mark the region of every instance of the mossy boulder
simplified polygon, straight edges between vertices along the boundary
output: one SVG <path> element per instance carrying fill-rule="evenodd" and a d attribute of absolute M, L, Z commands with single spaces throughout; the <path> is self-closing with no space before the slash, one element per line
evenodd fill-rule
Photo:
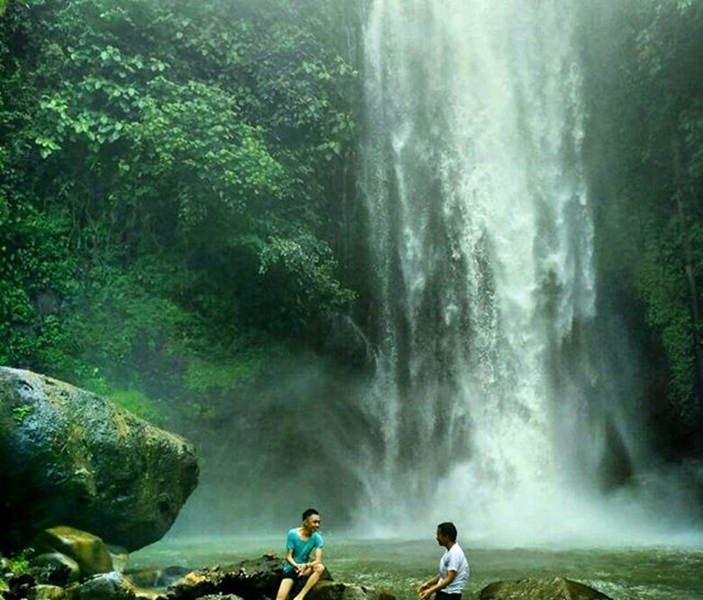
<path fill-rule="evenodd" d="M 60 552 L 49 551 L 38 555 L 32 559 L 31 563 L 32 569 L 36 569 L 40 572 L 35 574 L 36 579 L 42 583 L 64 587 L 69 584 L 79 581 L 81 572 L 78 563 L 71 558 Z"/>
<path fill-rule="evenodd" d="M 3 474 L 3 496 L 0 502 L 0 550 L 14 550 L 27 544 L 39 531 L 61 524 L 92 532 L 106 541 L 133 551 L 158 540 L 168 531 L 182 506 L 197 484 L 198 466 L 194 448 L 182 438 L 153 426 L 96 395 L 63 382 L 28 371 L 0 367 L 0 468 Z"/>
<path fill-rule="evenodd" d="M 564 578 L 556 577 L 545 579 L 528 579 L 509 581 L 494 582 L 482 589 L 479 596 L 479 600 L 611 600 L 608 596 L 584 584 Z"/>
<path fill-rule="evenodd" d="M 78 566 L 81 579 L 102 573 L 107 573 L 113 571 L 113 564 L 111 556 L 104 542 L 98 537 L 89 533 L 74 528 L 63 526 L 58 526 L 44 531 L 34 538 L 31 546 L 35 551 L 45 553 L 59 553 L 75 562 Z"/>

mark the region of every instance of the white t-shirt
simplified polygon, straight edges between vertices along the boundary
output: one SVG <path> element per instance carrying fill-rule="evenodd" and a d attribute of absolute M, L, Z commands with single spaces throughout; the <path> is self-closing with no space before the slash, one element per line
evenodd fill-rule
<path fill-rule="evenodd" d="M 456 575 L 452 583 L 443 589 L 442 592 L 450 594 L 461 594 L 466 586 L 469 578 L 470 569 L 468 562 L 462 549 L 458 543 L 454 543 L 451 549 L 447 550 L 442 557 L 439 564 L 439 574 L 441 579 L 445 578 L 449 570 L 456 571 Z"/>

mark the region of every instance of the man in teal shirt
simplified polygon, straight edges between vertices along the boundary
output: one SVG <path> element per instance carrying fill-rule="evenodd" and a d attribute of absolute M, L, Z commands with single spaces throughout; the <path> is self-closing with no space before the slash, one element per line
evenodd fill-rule
<path fill-rule="evenodd" d="M 283 577 L 275 600 L 286 600 L 296 580 L 307 578 L 305 585 L 293 600 L 303 600 L 306 595 L 319 580 L 325 568 L 321 561 L 324 542 L 322 536 L 318 533 L 321 523 L 319 512 L 311 508 L 303 512 L 301 527 L 291 529 L 288 533 L 286 544 L 286 553 L 283 571 Z M 313 559 L 309 560 L 312 554 Z"/>

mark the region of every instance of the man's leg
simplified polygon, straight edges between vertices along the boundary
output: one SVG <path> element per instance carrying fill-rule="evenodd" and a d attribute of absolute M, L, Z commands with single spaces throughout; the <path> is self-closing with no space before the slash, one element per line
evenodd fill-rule
<path fill-rule="evenodd" d="M 316 564 L 313 568 L 312 572 L 306 581 L 305 585 L 302 589 L 294 599 L 295 600 L 303 600 L 307 594 L 318 581 L 322 575 L 324 571 L 324 565 L 320 564 Z"/>
<path fill-rule="evenodd" d="M 287 600 L 289 594 L 294 584 L 294 579 L 286 577 L 282 579 L 277 593 L 276 600 Z"/>

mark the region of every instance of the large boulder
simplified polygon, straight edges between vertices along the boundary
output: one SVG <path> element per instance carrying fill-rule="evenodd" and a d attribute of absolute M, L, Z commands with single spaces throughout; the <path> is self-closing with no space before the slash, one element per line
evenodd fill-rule
<path fill-rule="evenodd" d="M 259 600 L 264 597 L 275 598 L 283 572 L 281 559 L 271 555 L 266 555 L 258 559 L 245 560 L 236 564 L 225 566 L 215 566 L 194 571 L 177 580 L 169 586 L 169 598 L 176 600 L 190 600 L 213 594 L 233 594 L 245 600 Z M 321 579 L 326 580 L 332 579 L 326 569 Z"/>
<path fill-rule="evenodd" d="M 198 466 L 194 447 L 178 436 L 155 427 L 96 395 L 67 384 L 29 371 L 0 367 L 0 468 L 3 474 L 3 493 L 0 502 L 0 550 L 12 550 L 26 545 L 35 534 L 44 529 L 63 524 L 95 533 L 108 543 L 118 544 L 132 551 L 158 540 L 168 531 L 182 506 L 197 484 Z"/>
<path fill-rule="evenodd" d="M 571 580 L 557 577 L 546 579 L 529 579 L 495 582 L 490 584 L 481 590 L 479 600 L 613 600 L 604 594 L 584 584 Z"/>

